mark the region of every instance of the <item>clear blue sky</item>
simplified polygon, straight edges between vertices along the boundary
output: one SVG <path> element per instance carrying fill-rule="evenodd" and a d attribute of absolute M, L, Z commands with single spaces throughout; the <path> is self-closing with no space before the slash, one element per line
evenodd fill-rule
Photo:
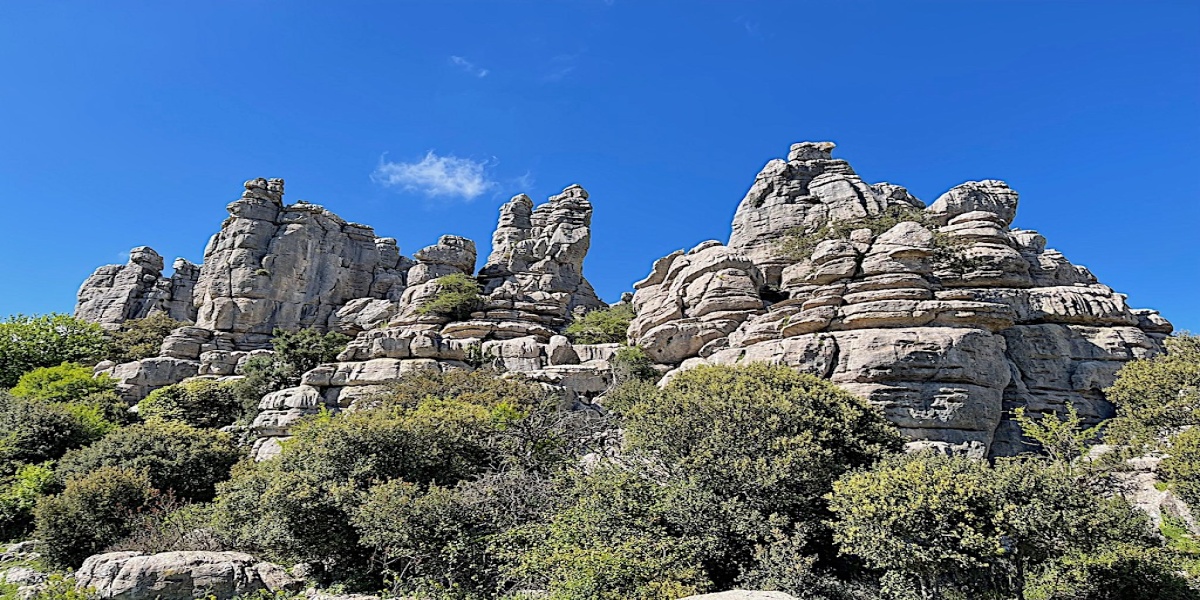
<path fill-rule="evenodd" d="M 589 189 L 596 211 L 586 274 L 610 302 L 648 272 L 653 259 L 706 239 L 727 239 L 732 212 L 762 165 L 799 140 L 832 140 L 865 180 L 900 183 L 928 202 L 965 179 L 1003 178 L 1023 195 L 1016 226 L 1040 230 L 1053 246 L 1129 297 L 1133 306 L 1158 308 L 1180 328 L 1200 329 L 1200 2 L 675 2 L 640 0 L 421 2 L 51 2 L 10 0 L 0 4 L 0 314 L 71 311 L 79 283 L 100 264 L 124 261 L 123 253 L 138 244 L 197 261 L 248 177 L 285 177 L 289 202 L 305 198 L 397 239 L 407 255 L 449 232 L 474 238 L 485 256 L 499 204 L 523 190 L 538 202 L 576 181 Z"/>

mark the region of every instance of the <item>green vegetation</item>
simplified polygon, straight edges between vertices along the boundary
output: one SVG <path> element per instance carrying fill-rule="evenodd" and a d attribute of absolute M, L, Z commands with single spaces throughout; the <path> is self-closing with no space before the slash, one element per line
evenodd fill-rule
<path fill-rule="evenodd" d="M 138 414 L 144 419 L 156 419 L 180 421 L 194 427 L 205 428 L 218 428 L 232 424 L 244 415 L 243 403 L 236 395 L 236 383 L 219 382 L 214 380 L 200 379 L 169 386 L 155 390 L 138 404 Z"/>
<path fill-rule="evenodd" d="M 110 348 L 108 358 L 118 363 L 128 362 L 157 356 L 164 340 L 173 330 L 192 323 L 174 320 L 165 313 L 158 312 L 141 319 L 129 320 L 123 323 L 118 330 L 109 332 L 109 344 Z"/>
<path fill-rule="evenodd" d="M 242 457 L 242 453 L 228 434 L 210 429 L 199 429 L 177 421 L 152 420 L 148 422 L 118 429 L 91 445 L 68 453 L 59 462 L 55 475 L 62 481 L 68 481 L 103 467 L 123 467 L 143 474 L 154 488 L 164 492 L 170 492 L 185 500 L 204 501 L 212 498 L 215 484 L 226 479 L 233 465 Z"/>
<path fill-rule="evenodd" d="M 103 466 L 85 475 L 67 481 L 64 491 L 60 494 L 43 498 L 38 504 L 35 513 L 37 533 L 44 556 L 54 565 L 71 568 L 78 567 L 86 557 L 98 552 L 129 533 L 133 522 L 132 515 L 149 502 L 154 493 L 146 476 L 133 470 L 114 466 Z"/>
<path fill-rule="evenodd" d="M 54 403 L 41 400 L 14 397 L 0 391 L 0 476 L 10 475 L 19 465 L 41 463 L 59 458 L 69 450 L 83 446 L 97 439 L 110 427 L 97 423 L 98 414 L 63 403 Z"/>
<path fill-rule="evenodd" d="M 569 324 L 564 332 L 574 343 L 583 344 L 622 343 L 626 342 L 626 332 L 635 315 L 631 304 L 618 304 L 607 308 L 589 311 Z"/>
<path fill-rule="evenodd" d="M 641 346 L 623 346 L 618 348 L 610 363 L 612 367 L 614 380 L 617 384 L 631 380 L 650 381 L 657 380 L 661 374 L 654 368 L 654 362 Z"/>
<path fill-rule="evenodd" d="M 114 391 L 117 382 L 107 375 L 93 376 L 93 370 L 80 364 L 70 363 L 63 363 L 57 366 L 37 368 L 22 375 L 10 392 L 13 396 L 51 402 L 67 402 L 79 400 L 92 394 L 101 394 Z"/>
<path fill-rule="evenodd" d="M 53 470 L 42 465 L 23 465 L 10 477 L 0 478 L 0 542 L 21 538 L 32 529 L 33 510 L 39 498 L 53 489 Z"/>
<path fill-rule="evenodd" d="M 104 331 L 96 324 L 83 321 L 67 315 L 54 313 L 40 316 L 14 315 L 0 322 L 0 388 L 9 388 L 15 385 L 22 374 L 37 368 L 57 366 L 65 362 L 76 362 L 84 364 L 93 364 L 104 357 L 108 350 L 108 340 Z"/>
<path fill-rule="evenodd" d="M 480 285 L 474 278 L 462 273 L 455 273 L 436 279 L 438 290 L 434 296 L 420 306 L 418 310 L 419 314 L 431 314 L 449 318 L 456 321 L 467 320 L 471 313 L 481 309 L 483 302 Z"/>
<path fill-rule="evenodd" d="M 832 221 L 811 232 L 801 228 L 786 232 L 779 242 L 779 248 L 787 258 L 797 261 L 809 258 L 816 247 L 822 241 L 836 239 L 848 239 L 852 231 L 859 229 L 870 229 L 873 235 L 878 236 L 902 222 L 916 222 L 932 230 L 937 226 L 922 209 L 905 206 L 894 205 L 887 207 L 881 214 L 841 221 Z"/>
<path fill-rule="evenodd" d="M 1118 408 L 1117 416 L 1109 427 L 1110 436 L 1116 441 L 1127 444 L 1138 450 L 1155 449 L 1160 442 L 1188 427 L 1200 425 L 1200 336 L 1185 335 L 1174 336 L 1167 339 L 1167 353 L 1149 359 L 1133 361 L 1124 366 L 1113 386 L 1106 390 L 1106 395 Z"/>
<path fill-rule="evenodd" d="M 273 332 L 272 346 L 275 354 L 250 357 L 242 367 L 243 378 L 231 384 L 231 391 L 240 404 L 242 417 L 251 417 L 256 413 L 259 401 L 268 393 L 298 385 L 303 373 L 314 368 L 320 364 L 334 361 L 349 341 L 349 337 L 335 332 L 321 333 L 311 329 L 298 330 L 293 332 L 275 328 Z"/>

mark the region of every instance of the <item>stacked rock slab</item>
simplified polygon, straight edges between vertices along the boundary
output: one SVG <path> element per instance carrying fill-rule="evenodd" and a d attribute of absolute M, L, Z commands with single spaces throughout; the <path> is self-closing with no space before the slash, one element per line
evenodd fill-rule
<path fill-rule="evenodd" d="M 483 306 L 463 321 L 421 311 L 423 305 L 438 294 L 441 277 L 455 274 L 472 275 L 477 256 L 474 242 L 457 236 L 443 236 L 438 243 L 415 253 L 416 264 L 408 271 L 408 284 L 391 325 L 360 332 L 334 364 L 323 365 L 304 374 L 301 385 L 265 396 L 253 427 L 260 437 L 254 451 L 259 459 L 273 455 L 297 419 L 324 409 L 351 410 L 405 375 L 422 371 L 470 370 L 486 365 L 522 375 L 563 390 L 577 402 L 588 403 L 611 385 L 611 359 L 618 345 L 573 345 L 559 333 L 575 312 L 604 306 L 583 276 L 583 261 L 589 248 L 592 207 L 582 186 L 572 186 L 535 209 L 531 200 L 522 194 L 503 205 L 488 261 L 477 277 L 483 283 Z"/>
<path fill-rule="evenodd" d="M 831 143 L 794 144 L 788 161 L 772 160 L 760 174 L 736 214 L 729 246 L 707 245 L 660 260 L 634 296 L 639 312 L 629 336 L 660 362 L 686 369 L 702 364 L 730 365 L 758 361 L 782 364 L 826 378 L 880 406 L 917 447 L 932 446 L 978 455 L 1009 455 L 1027 450 L 1011 414 L 1021 406 L 1033 413 L 1064 411 L 1071 404 L 1091 423 L 1113 414 L 1103 392 L 1124 362 L 1158 353 L 1171 325 L 1153 311 L 1129 309 L 1124 297 L 1098 282 L 1087 269 L 1071 264 L 1036 232 L 1010 229 L 1017 207 L 1017 194 L 1001 181 L 968 182 L 954 188 L 924 210 L 919 221 L 902 222 L 877 235 L 869 228 L 855 230 L 845 238 L 821 241 L 802 261 L 785 256 L 777 240 L 790 233 L 816 232 L 829 222 L 864 220 L 895 204 L 911 208 L 924 205 L 896 185 L 864 185 L 844 162 L 830 158 Z M 758 274 L 779 291 L 755 295 L 754 279 Z M 697 271 L 724 275 L 721 285 L 695 277 Z M 723 340 L 717 333 L 731 327 L 726 318 L 737 323 Z M 720 311 L 705 307 L 732 301 Z"/>
<path fill-rule="evenodd" d="M 130 250 L 128 262 L 123 265 L 106 265 L 99 268 L 85 281 L 79 290 L 75 312 L 77 318 L 95 322 L 107 329 L 117 329 L 124 321 L 143 318 L 155 313 L 164 313 L 176 320 L 193 321 L 197 315 L 192 300 L 192 292 L 199 275 L 199 267 L 183 259 L 177 259 L 174 264 L 174 274 L 170 277 L 163 277 L 164 259 L 150 247 L 142 246 Z"/>
<path fill-rule="evenodd" d="M 385 323 L 397 313 L 412 260 L 401 255 L 394 239 L 376 237 L 372 227 L 348 222 L 318 205 L 302 202 L 288 206 L 283 205 L 284 182 L 279 179 L 256 179 L 245 182 L 243 197 L 227 206 L 230 214 L 206 247 L 204 264 L 197 266 L 179 258 L 172 278 L 161 277 L 163 259 L 149 247 L 132 250 L 129 265 L 101 267 L 81 288 L 76 315 L 114 329 L 121 322 L 160 310 L 179 320 L 195 321 L 195 325 L 178 329 L 165 340 L 157 357 L 119 365 L 103 364 L 99 370 L 119 379 L 118 391 L 129 401 L 136 401 L 155 389 L 198 375 L 232 376 L 250 355 L 268 347 L 274 328 L 332 330 L 353 334 Z"/>
<path fill-rule="evenodd" d="M 209 243 L 195 291 L 198 328 L 230 333 L 238 350 L 249 350 L 267 346 L 274 328 L 294 329 L 305 328 L 326 329 L 338 310 L 352 300 L 364 298 L 398 300 L 403 292 L 409 262 L 400 255 L 393 238 L 377 238 L 369 226 L 348 222 L 317 205 L 302 202 L 288 206 L 283 205 L 283 180 L 256 179 L 246 182 L 243 197 L 227 206 L 231 216 Z"/>

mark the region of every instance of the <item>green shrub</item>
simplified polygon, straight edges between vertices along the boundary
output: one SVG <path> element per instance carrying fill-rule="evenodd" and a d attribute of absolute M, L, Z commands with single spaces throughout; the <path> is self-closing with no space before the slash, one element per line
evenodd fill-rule
<path fill-rule="evenodd" d="M 104 428 L 89 420 L 93 415 L 85 417 L 80 415 L 80 410 L 71 409 L 65 404 L 13 397 L 0 391 L 0 476 L 11 474 L 19 464 L 35 464 L 59 458 L 69 450 L 83 446 L 95 440 Z"/>
<path fill-rule="evenodd" d="M 43 554 L 51 563 L 63 567 L 76 568 L 87 557 L 100 551 L 128 534 L 136 512 L 143 508 L 154 493 L 146 476 L 133 470 L 110 466 L 103 466 L 86 475 L 68 480 L 62 494 L 41 498 L 35 510 L 36 534 L 40 541 Z"/>
<path fill-rule="evenodd" d="M 105 374 L 94 376 L 91 368 L 75 363 L 63 363 L 57 366 L 37 368 L 22 375 L 11 391 L 12 396 L 54 402 L 68 402 L 82 399 L 90 395 L 115 391 L 117 382 Z"/>
<path fill-rule="evenodd" d="M 462 273 L 455 273 L 435 279 L 438 289 L 435 295 L 418 308 L 418 314 L 432 314 L 449 318 L 456 321 L 468 319 L 472 313 L 480 309 L 483 304 L 480 285 L 474 278 Z"/>
<path fill-rule="evenodd" d="M 110 350 L 108 358 L 118 363 L 134 361 L 157 356 L 166 337 L 174 330 L 191 323 L 173 319 L 165 313 L 157 312 L 144 318 L 125 321 L 117 331 L 108 332 Z"/>
<path fill-rule="evenodd" d="M 627 337 L 626 333 L 630 323 L 635 315 L 632 305 L 625 303 L 590 311 L 570 323 L 564 332 L 574 343 L 587 344 L 624 343 Z"/>
<path fill-rule="evenodd" d="M 817 245 L 823 241 L 833 239 L 848 239 L 852 231 L 859 229 L 870 229 L 873 235 L 878 236 L 900 223 L 909 221 L 918 223 L 932 230 L 937 225 L 923 209 L 893 204 L 884 209 L 880 214 L 840 221 L 830 221 L 814 231 L 809 231 L 799 228 L 786 232 L 778 244 L 779 250 L 790 260 L 799 261 L 809 258 Z"/>
<path fill-rule="evenodd" d="M 33 527 L 33 511 L 38 499 L 53 488 L 53 470 L 42 465 L 25 465 L 17 469 L 13 477 L 0 479 L 0 541 L 19 539 L 27 534 Z"/>
<path fill-rule="evenodd" d="M 1105 391 L 1106 397 L 1117 406 L 1117 417 L 1109 425 L 1109 436 L 1113 441 L 1130 445 L 1138 452 L 1156 449 L 1159 442 L 1187 427 L 1200 425 L 1200 337 L 1184 334 L 1166 339 L 1167 353 L 1150 358 L 1131 361 L 1122 367 L 1113 385 Z"/>
<path fill-rule="evenodd" d="M 1110 542 L 1153 546 L 1146 516 L 1119 497 L 1102 497 L 1061 463 L 1036 459 L 1005 460 L 993 466 L 972 458 L 925 452 L 891 458 L 871 469 L 850 474 L 836 482 L 831 497 L 835 538 L 842 552 L 863 558 L 869 566 L 887 571 L 891 583 L 904 583 L 923 597 L 940 597 L 953 589 L 965 595 L 994 593 L 1001 597 L 1020 597 L 1028 589 L 1027 579 L 1070 552 L 1091 552 Z"/>
<path fill-rule="evenodd" d="M 241 452 L 228 434 L 218 431 L 195 428 L 178 421 L 152 421 L 118 429 L 91 445 L 71 452 L 62 458 L 56 470 L 57 477 L 64 482 L 101 467 L 119 466 L 145 474 L 153 487 L 164 492 L 170 492 L 182 499 L 193 501 L 206 501 L 212 498 L 215 484 L 228 478 L 231 468 L 241 457 Z"/>
<path fill-rule="evenodd" d="M 824 498 L 839 475 L 900 450 L 901 437 L 877 409 L 820 379 L 780 367 L 753 365 L 741 368 L 703 367 L 681 373 L 663 389 L 641 382 L 628 382 L 611 391 L 606 402 L 624 433 L 624 453 L 618 464 L 605 464 L 577 476 L 574 490 L 548 524 L 525 528 L 531 549 L 519 561 L 518 573 L 560 598 L 671 598 L 711 588 L 728 590 L 754 570 L 760 547 L 777 541 L 779 530 L 806 526 L 813 535 L 792 549 L 794 557 L 816 555 L 815 561 L 833 563 L 826 520 L 830 515 Z"/>
<path fill-rule="evenodd" d="M 1172 485 L 1175 492 L 1195 511 L 1200 513 L 1200 428 L 1193 427 L 1171 438 L 1167 456 L 1160 465 L 1161 473 Z"/>
<path fill-rule="evenodd" d="M 618 384 L 627 381 L 635 380 L 644 381 L 656 381 L 661 374 L 654 368 L 654 362 L 641 346 L 623 346 L 618 349 L 610 362 L 613 372 L 614 382 Z"/>
<path fill-rule="evenodd" d="M 320 561 L 342 577 L 361 582 L 378 580 L 384 565 L 395 563 L 385 555 L 395 545 L 384 536 L 397 530 L 387 522 L 376 520 L 387 516 L 386 511 L 359 511 L 375 495 L 369 490 L 392 481 L 405 481 L 423 492 L 432 485 L 460 492 L 457 485 L 503 471 L 547 472 L 576 459 L 576 443 L 588 435 L 587 429 L 572 425 L 573 414 L 559 410 L 558 399 L 535 384 L 482 371 L 454 373 L 423 373 L 405 377 L 388 393 L 350 413 L 318 415 L 300 423 L 277 459 L 239 466 L 230 481 L 220 485 L 216 504 L 219 522 L 239 546 L 283 561 Z M 379 535 L 363 543 L 352 517 L 360 514 L 358 525 Z M 427 576 L 427 571 L 409 572 L 410 579 Z M 369 560 L 380 551 L 378 562 Z M 447 524 L 453 529 L 467 524 Z"/>
<path fill-rule="evenodd" d="M 274 329 L 272 343 L 274 354 L 250 357 L 242 367 L 243 378 L 232 384 L 232 392 L 242 406 L 241 412 L 245 415 L 254 415 L 262 397 L 268 393 L 299 385 L 302 374 L 321 364 L 334 361 L 350 340 L 347 336 L 334 332 L 323 334 L 311 329 L 307 329 L 291 332 L 280 329 Z"/>
<path fill-rule="evenodd" d="M 217 428 L 232 424 L 244 414 L 243 403 L 236 395 L 234 384 L 204 379 L 197 379 L 155 390 L 138 404 L 138 415 L 145 419 L 159 419 L 180 421 L 194 427 L 205 428 Z"/>
<path fill-rule="evenodd" d="M 1200 591 L 1190 585 L 1181 572 L 1177 559 L 1169 553 L 1159 549 L 1127 544 L 1114 544 L 1089 552 L 1074 552 L 1049 565 L 1034 577 L 1025 596 L 1029 600 L 1193 600 L 1200 595 Z"/>
<path fill-rule="evenodd" d="M 106 335 L 99 325 L 83 321 L 64 314 L 53 313 L 39 316 L 14 315 L 0 322 L 0 389 L 14 386 L 23 374 L 41 367 L 51 367 L 67 362 L 93 364 L 107 354 L 108 342 Z"/>

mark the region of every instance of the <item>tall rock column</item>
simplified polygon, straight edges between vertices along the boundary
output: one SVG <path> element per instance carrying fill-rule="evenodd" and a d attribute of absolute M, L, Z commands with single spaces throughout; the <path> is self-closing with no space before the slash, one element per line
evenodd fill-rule
<path fill-rule="evenodd" d="M 154 313 L 165 313 L 178 321 L 195 319 L 195 311 L 190 293 L 196 282 L 198 267 L 183 259 L 177 259 L 174 265 L 175 272 L 169 279 L 162 275 L 164 264 L 163 257 L 150 247 L 142 246 L 130 250 L 128 262 L 124 265 L 107 265 L 99 268 L 81 285 L 74 315 L 80 319 L 95 322 L 107 329 L 115 329 L 127 320 L 143 318 Z"/>

